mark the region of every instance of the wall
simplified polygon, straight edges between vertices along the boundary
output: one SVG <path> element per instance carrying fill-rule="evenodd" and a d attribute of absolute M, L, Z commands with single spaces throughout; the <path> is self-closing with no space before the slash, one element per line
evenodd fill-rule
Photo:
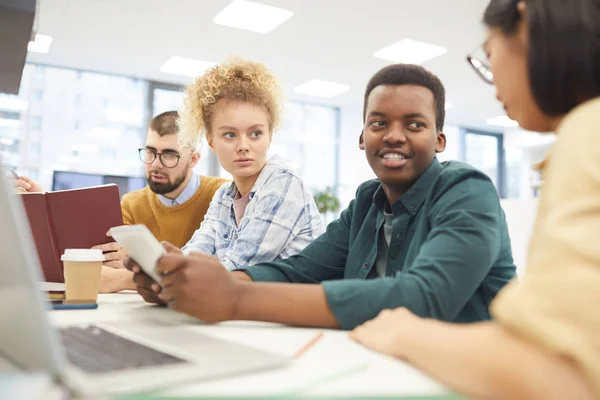
<path fill-rule="evenodd" d="M 501 205 L 505 213 L 510 237 L 513 256 L 515 264 L 517 267 L 517 274 L 522 277 L 525 272 L 527 266 L 526 262 L 530 238 L 534 225 L 538 203 L 537 198 L 531 198 L 527 199 L 505 199 L 501 200 Z"/>

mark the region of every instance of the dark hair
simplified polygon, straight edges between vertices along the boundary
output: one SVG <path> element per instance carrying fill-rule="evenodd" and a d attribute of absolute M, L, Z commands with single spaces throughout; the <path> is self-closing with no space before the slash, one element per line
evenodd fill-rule
<path fill-rule="evenodd" d="M 383 68 L 374 75 L 370 80 L 367 85 L 364 97 L 363 114 L 363 122 L 366 115 L 368 97 L 375 88 L 382 85 L 414 85 L 424 87 L 430 90 L 434 96 L 434 110 L 436 114 L 436 127 L 437 131 L 442 131 L 444 126 L 445 114 L 445 89 L 441 81 L 437 76 L 418 65 L 410 64 L 394 64 Z"/>
<path fill-rule="evenodd" d="M 157 133 L 161 137 L 172 134 L 177 134 L 179 130 L 177 122 L 178 118 L 178 111 L 168 111 L 160 114 L 154 117 L 151 121 L 149 125 L 149 129 Z"/>
<path fill-rule="evenodd" d="M 484 13 L 483 21 L 489 28 L 498 28 L 508 36 L 515 34 L 522 17 L 517 8 L 519 1 L 525 1 L 527 8 L 526 15 L 529 33 L 528 73 L 534 98 L 544 113 L 550 116 L 556 116 L 565 114 L 582 102 L 600 95 L 600 3 L 596 0 L 491 0 Z"/>

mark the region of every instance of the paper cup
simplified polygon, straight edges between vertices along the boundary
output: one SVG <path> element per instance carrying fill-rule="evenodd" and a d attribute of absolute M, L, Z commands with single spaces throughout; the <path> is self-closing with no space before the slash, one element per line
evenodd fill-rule
<path fill-rule="evenodd" d="M 61 258 L 63 262 L 63 267 L 65 282 L 65 297 L 67 302 L 76 302 L 95 303 L 97 299 L 100 281 L 101 269 L 104 258 L 101 250 L 85 249 L 66 249 Z"/>

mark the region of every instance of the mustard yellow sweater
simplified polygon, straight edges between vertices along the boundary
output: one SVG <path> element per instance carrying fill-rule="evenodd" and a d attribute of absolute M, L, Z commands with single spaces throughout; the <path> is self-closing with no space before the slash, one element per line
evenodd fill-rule
<path fill-rule="evenodd" d="M 121 204 L 124 223 L 128 225 L 139 224 L 145 225 L 159 241 L 167 241 L 180 248 L 184 246 L 199 227 L 203 220 L 215 192 L 226 180 L 221 178 L 201 176 L 200 186 L 194 195 L 183 204 L 171 207 L 162 204 L 157 195 L 151 191 L 148 186 L 142 189 L 124 195 Z"/>

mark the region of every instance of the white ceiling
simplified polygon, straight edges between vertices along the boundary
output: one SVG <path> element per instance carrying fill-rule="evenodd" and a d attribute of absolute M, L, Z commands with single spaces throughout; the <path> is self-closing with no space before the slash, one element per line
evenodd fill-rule
<path fill-rule="evenodd" d="M 448 54 L 422 64 L 442 78 L 447 90 L 447 100 L 455 106 L 446 116 L 449 123 L 492 129 L 484 124 L 487 118 L 502 115 L 503 111 L 495 99 L 493 87 L 484 83 L 466 63 L 464 56 L 484 40 L 484 30 L 479 20 L 488 0 L 253 0 L 291 10 L 294 16 L 267 35 L 216 25 L 211 21 L 231 0 L 37 0 L 40 4 L 39 33 L 52 36 L 54 40 L 49 54 L 29 54 L 28 61 L 118 74 L 180 84 L 188 82 L 188 78 L 159 72 L 159 67 L 170 57 L 177 56 L 220 62 L 230 55 L 239 55 L 265 63 L 281 80 L 289 97 L 340 106 L 356 106 L 362 103 L 363 90 L 371 75 L 389 62 L 372 57 L 374 52 L 404 38 L 419 40 L 448 48 Z M 292 88 L 311 79 L 322 79 L 351 85 L 350 91 L 330 99 L 315 98 L 294 94 Z"/>

